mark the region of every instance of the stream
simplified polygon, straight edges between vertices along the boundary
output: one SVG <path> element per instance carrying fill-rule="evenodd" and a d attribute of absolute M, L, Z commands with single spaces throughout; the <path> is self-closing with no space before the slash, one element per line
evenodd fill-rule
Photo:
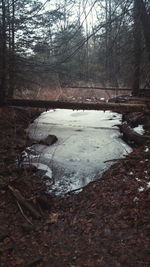
<path fill-rule="evenodd" d="M 48 146 L 40 144 L 35 144 L 26 149 L 26 160 L 38 168 L 41 175 L 47 186 L 49 192 L 59 195 L 63 195 L 71 191 L 78 189 L 99 178 L 102 174 L 113 162 L 104 162 L 114 159 L 120 158 L 131 152 L 131 148 L 125 143 L 124 143 L 120 137 L 120 133 L 117 125 L 121 123 L 122 115 L 120 114 L 108 111 L 85 111 L 61 110 L 51 110 L 43 113 L 29 126 L 28 131 L 29 137 L 37 141 L 44 139 L 51 134 L 57 136 L 58 140 L 55 144 Z"/>

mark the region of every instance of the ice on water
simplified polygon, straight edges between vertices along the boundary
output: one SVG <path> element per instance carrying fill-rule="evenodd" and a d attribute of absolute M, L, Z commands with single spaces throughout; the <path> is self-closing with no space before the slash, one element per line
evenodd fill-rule
<path fill-rule="evenodd" d="M 117 125 L 121 123 L 121 114 L 108 111 L 84 111 L 62 110 L 56 109 L 58 110 L 53 110 L 42 113 L 40 117 L 29 127 L 28 131 L 30 137 L 39 140 L 44 139 L 47 135 L 52 134 L 56 135 L 58 139 L 58 142 L 51 146 L 35 145 L 32 147 L 39 156 L 38 158 L 33 157 L 32 161 L 35 163 L 38 162 L 45 165 L 51 169 L 54 183 L 52 186 L 52 190 L 57 194 L 63 194 L 67 192 L 81 187 L 92 181 L 98 177 L 110 166 L 111 162 L 105 163 L 103 162 L 105 161 L 121 157 L 131 151 L 131 148 L 122 141 L 119 137 L 120 134 Z"/>

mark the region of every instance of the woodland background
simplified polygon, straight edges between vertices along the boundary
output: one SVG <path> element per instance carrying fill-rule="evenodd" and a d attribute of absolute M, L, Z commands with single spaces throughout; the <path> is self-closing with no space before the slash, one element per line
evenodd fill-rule
<path fill-rule="evenodd" d="M 64 87 L 72 85 L 93 85 L 97 84 L 104 87 L 126 87 L 133 88 L 136 93 L 139 88 L 149 88 L 150 78 L 150 2 L 146 0 L 98 0 L 94 1 L 90 0 L 51 0 L 45 1 L 23 0 L 0 0 L 0 88 L 1 102 L 8 97 L 10 98 L 17 95 L 24 96 L 29 93 L 35 96 L 45 91 L 53 94 L 57 87 Z"/>

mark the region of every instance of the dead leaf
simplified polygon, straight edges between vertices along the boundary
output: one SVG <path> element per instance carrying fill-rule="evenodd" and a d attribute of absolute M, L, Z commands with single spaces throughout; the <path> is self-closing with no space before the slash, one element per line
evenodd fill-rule
<path fill-rule="evenodd" d="M 46 221 L 46 224 L 51 224 L 59 222 L 58 221 L 59 215 L 61 214 L 57 213 L 52 213 L 52 215 L 51 213 L 49 217 Z"/>
<path fill-rule="evenodd" d="M 20 258 L 18 258 L 15 260 L 15 264 L 18 265 L 24 264 L 24 260 Z"/>

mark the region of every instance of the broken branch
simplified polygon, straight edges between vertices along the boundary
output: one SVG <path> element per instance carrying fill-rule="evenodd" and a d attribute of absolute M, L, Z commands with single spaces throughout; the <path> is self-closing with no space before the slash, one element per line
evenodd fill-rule
<path fill-rule="evenodd" d="M 10 191 L 11 191 L 13 195 L 21 205 L 22 205 L 30 212 L 32 216 L 38 219 L 41 217 L 41 216 L 37 210 L 35 210 L 35 208 L 29 203 L 27 201 L 21 194 L 18 189 L 16 189 L 9 185 L 8 187 Z"/>

